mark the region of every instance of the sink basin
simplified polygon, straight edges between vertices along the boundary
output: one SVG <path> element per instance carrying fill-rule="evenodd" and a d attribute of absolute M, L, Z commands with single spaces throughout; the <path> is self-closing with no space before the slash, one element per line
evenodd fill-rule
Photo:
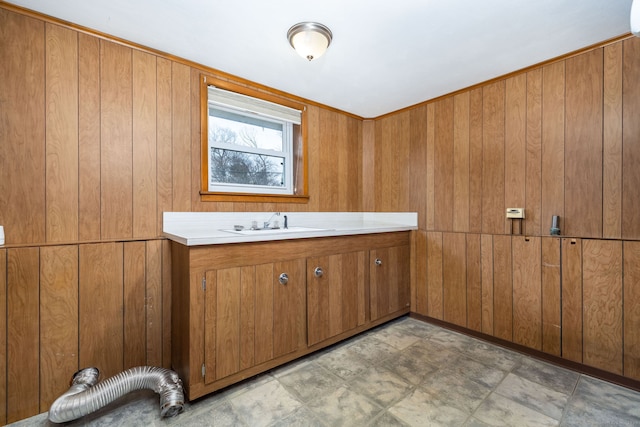
<path fill-rule="evenodd" d="M 229 229 L 221 230 L 225 232 L 243 235 L 251 235 L 284 234 L 292 233 L 315 232 L 325 231 L 329 230 L 324 228 L 306 227 L 290 227 L 288 228 L 283 228 L 273 229 L 269 228 L 265 229 L 247 229 L 239 230 Z"/>

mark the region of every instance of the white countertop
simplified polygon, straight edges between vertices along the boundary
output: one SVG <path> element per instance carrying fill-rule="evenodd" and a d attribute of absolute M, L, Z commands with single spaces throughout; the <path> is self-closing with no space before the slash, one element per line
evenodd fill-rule
<path fill-rule="evenodd" d="M 274 212 L 163 212 L 163 235 L 169 239 L 187 246 L 221 244 L 308 238 L 378 233 L 417 230 L 417 212 L 389 213 L 365 212 L 280 212 L 280 216 L 274 216 Z M 262 228 L 264 222 L 271 219 L 271 223 L 278 220 L 280 227 L 284 227 L 284 215 L 286 215 L 289 229 L 271 230 L 250 230 L 253 220 Z M 243 226 L 244 230 L 237 232 L 233 231 L 235 225 Z"/>

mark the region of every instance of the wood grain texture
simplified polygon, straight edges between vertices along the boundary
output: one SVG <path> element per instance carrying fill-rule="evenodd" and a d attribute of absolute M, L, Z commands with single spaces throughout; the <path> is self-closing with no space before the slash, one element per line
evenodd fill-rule
<path fill-rule="evenodd" d="M 375 161 L 376 169 L 376 181 L 375 204 L 377 211 L 406 211 L 409 206 L 409 175 L 410 171 L 408 167 L 410 155 L 410 116 L 408 112 L 403 112 L 382 120 L 376 124 L 376 156 Z M 400 187 L 404 191 L 397 191 Z"/>
<path fill-rule="evenodd" d="M 7 250 L 7 359 L 7 422 L 13 422 L 33 415 L 45 409 L 40 407 L 39 394 L 40 383 L 39 368 L 39 352 L 40 348 L 39 337 L 39 248 L 18 248 Z"/>
<path fill-rule="evenodd" d="M 453 97 L 454 102 L 453 121 L 454 125 L 453 134 L 453 218 L 452 231 L 465 232 L 469 231 L 469 222 L 470 212 L 469 208 L 470 190 L 470 170 L 469 166 L 470 152 L 470 118 L 469 114 L 470 106 L 470 97 L 469 92 L 465 92 Z"/>
<path fill-rule="evenodd" d="M 173 199 L 171 208 L 175 211 L 192 211 L 191 188 L 191 168 L 193 163 L 191 157 L 190 114 L 197 114 L 196 112 L 190 113 L 190 70 L 188 66 L 174 62 L 172 62 L 171 87 L 172 115 L 171 121 L 172 125 L 172 157 L 172 193 Z"/>
<path fill-rule="evenodd" d="M 582 272 L 583 265 L 582 254 L 582 241 L 579 239 L 562 238 L 561 243 L 562 294 L 562 357 L 579 363 L 583 362 L 583 316 L 582 312 L 583 302 L 583 295 Z"/>
<path fill-rule="evenodd" d="M 413 235 L 415 240 L 412 254 L 413 266 L 415 276 L 412 282 L 411 290 L 414 297 L 412 301 L 411 311 L 424 315 L 428 315 L 428 284 L 427 235 L 424 230 L 417 230 Z"/>
<path fill-rule="evenodd" d="M 585 364 L 603 369 L 618 374 L 623 374 L 623 304 L 622 261 L 622 242 L 616 241 L 594 240 L 583 240 L 583 360 Z"/>
<path fill-rule="evenodd" d="M 7 260 L 7 253 L 6 249 L 0 249 L 0 348 L 7 349 Z M 0 423 L 7 424 L 7 353 L 7 351 L 0 351 Z"/>
<path fill-rule="evenodd" d="M 548 224 L 542 224 L 545 219 L 541 217 L 542 165 L 542 69 L 538 68 L 527 73 L 526 134 L 526 150 L 525 207 L 526 219 L 524 233 L 531 235 L 546 234 L 545 226 L 550 226 L 550 219 Z"/>
<path fill-rule="evenodd" d="M 162 252 L 162 305 L 162 366 L 168 369 L 172 366 L 172 320 L 172 304 L 173 306 L 172 290 L 173 286 L 172 281 L 172 273 L 173 265 L 171 261 L 171 245 L 170 240 L 161 240 Z"/>
<path fill-rule="evenodd" d="M 623 257 L 624 284 L 623 282 L 624 307 L 623 315 L 624 321 L 623 328 L 624 334 L 623 338 L 624 346 L 623 360 L 624 360 L 623 372 L 624 376 L 635 379 L 640 379 L 640 336 L 638 332 L 640 329 L 640 242 L 625 241 L 623 244 Z"/>
<path fill-rule="evenodd" d="M 542 80 L 542 157 L 541 218 L 543 230 L 551 224 L 551 219 L 554 214 L 560 216 L 560 228 L 563 229 L 564 213 L 564 144 L 565 122 L 565 62 L 558 62 L 543 67 Z"/>
<path fill-rule="evenodd" d="M 603 53 L 601 48 L 566 60 L 565 144 L 564 155 L 564 165 L 565 169 L 564 186 L 565 203 L 564 233 L 585 237 L 602 237 L 602 209 L 593 209 L 594 206 L 602 206 L 602 174 L 593 172 L 602 170 L 603 128 Z"/>
<path fill-rule="evenodd" d="M 2 175 L 0 182 L 0 193 L 2 197 L 0 220 L 6 229 L 5 240 L 6 244 L 45 242 L 45 226 L 45 83 L 45 35 L 43 22 L 0 8 L 0 95 L 3 105 L 0 111 L 0 139 L 2 146 L 0 153 L 0 168 Z"/>
<path fill-rule="evenodd" d="M 240 313 L 240 347 L 239 368 L 243 370 L 255 365 L 255 307 L 258 302 L 255 297 L 256 293 L 255 266 L 246 266 L 241 268 L 240 298 L 241 302 Z M 218 350 L 224 351 L 223 348 Z"/>
<path fill-rule="evenodd" d="M 467 275 L 466 279 L 467 311 L 467 327 L 478 332 L 482 332 L 482 272 L 481 249 L 481 236 L 478 234 L 466 234 L 466 259 Z"/>
<path fill-rule="evenodd" d="M 274 271 L 274 266 L 271 264 L 263 264 L 256 266 L 256 300 L 261 302 L 255 306 L 255 322 L 256 326 L 255 335 L 255 363 L 258 364 L 270 360 L 274 357 L 274 342 L 273 338 L 274 330 L 274 285 L 273 281 Z M 290 275 L 292 286 L 300 284 L 299 280 L 294 276 Z M 286 274 L 292 274 L 288 270 Z"/>
<path fill-rule="evenodd" d="M 215 310 L 215 349 L 216 355 L 215 378 L 220 379 L 239 371 L 240 353 L 240 316 L 242 303 L 241 298 L 241 268 L 232 268 L 228 269 L 221 269 L 216 271 L 215 307 L 207 307 L 207 310 Z M 211 351 L 208 347 L 205 351 Z M 213 291 L 208 289 L 207 293 Z"/>
<path fill-rule="evenodd" d="M 483 87 L 483 156 L 482 179 L 482 232 L 495 234 L 504 232 L 505 214 L 505 180 L 505 82 L 501 81 Z"/>
<path fill-rule="evenodd" d="M 111 42 L 101 41 L 100 61 L 101 139 L 101 235 L 103 239 L 132 237 L 132 111 L 132 49 Z"/>
<path fill-rule="evenodd" d="M 363 151 L 362 156 L 362 183 L 363 187 L 362 192 L 362 208 L 366 211 L 375 211 L 375 188 L 371 184 L 375 182 L 375 121 L 371 120 L 364 120 L 362 124 L 362 147 Z M 312 165 L 315 164 L 314 160 L 317 156 L 312 155 L 311 148 L 315 146 L 311 144 L 312 140 L 308 138 L 310 153 L 310 159 L 309 170 L 310 176 L 314 176 Z M 317 126 L 317 122 L 309 119 L 309 132 Z M 315 108 L 309 107 L 309 111 L 315 111 Z M 313 186 L 313 179 L 309 184 Z"/>
<path fill-rule="evenodd" d="M 426 229 L 426 224 L 427 194 L 426 190 L 427 180 L 427 170 L 426 166 L 427 158 L 427 143 L 428 133 L 427 106 L 423 106 L 410 110 L 410 155 L 408 160 L 410 169 L 409 176 L 410 183 L 409 210 L 418 213 L 418 227 L 422 229 Z"/>
<path fill-rule="evenodd" d="M 513 294 L 513 342 L 538 350 L 542 350 L 542 290 L 541 237 L 531 237 L 513 236 L 512 242 Z"/>
<path fill-rule="evenodd" d="M 622 173 L 623 169 L 622 146 L 623 135 L 622 131 L 623 119 L 622 57 L 623 43 L 617 43 L 604 47 L 603 70 L 603 167 L 602 181 L 603 189 L 603 238 L 621 238 L 622 204 Z"/>
<path fill-rule="evenodd" d="M 203 362 L 205 367 L 204 384 L 209 384 L 213 382 L 217 379 L 218 371 L 218 362 L 217 357 L 218 349 L 217 345 L 218 341 L 218 326 L 217 322 L 218 314 L 217 304 L 218 294 L 217 287 L 218 289 L 217 279 L 218 275 L 216 270 L 207 270 L 203 276 L 206 284 L 206 288 L 204 292 L 204 306 L 203 327 L 204 335 Z M 179 307 L 180 312 L 173 312 L 174 324 L 175 331 L 182 331 L 186 328 L 180 325 L 188 315 L 190 311 L 188 304 L 183 306 L 182 301 L 176 301 L 176 308 Z M 177 363 L 179 358 L 181 362 L 190 364 L 190 361 L 184 361 L 177 356 L 183 352 L 188 353 L 193 349 L 190 348 L 189 337 L 185 334 L 177 334 L 180 340 L 184 339 L 179 353 L 175 347 L 173 358 Z M 199 379 L 196 372 L 197 368 L 197 363 L 188 378 L 188 384 L 194 383 L 198 383 Z M 182 370 L 187 369 L 187 366 L 178 365 L 175 369 Z M 174 268 L 188 269 L 188 265 L 181 265 Z M 197 275 L 192 275 L 197 280 Z"/>
<path fill-rule="evenodd" d="M 274 332 L 273 340 L 274 358 L 294 351 L 306 345 L 306 334 L 305 279 L 305 258 L 275 263 L 271 283 L 274 288 L 273 321 Z M 287 272 L 290 278 L 289 284 L 283 286 L 278 282 L 278 278 L 282 272 Z"/>
<path fill-rule="evenodd" d="M 527 122 L 526 118 L 527 108 L 527 77 L 525 73 L 506 79 L 505 86 L 505 163 L 504 173 L 505 187 L 504 194 L 505 198 L 504 203 L 505 208 L 516 207 L 525 207 L 526 185 L 526 136 Z M 504 233 L 510 233 L 512 220 L 505 220 Z M 519 226 L 517 230 L 521 233 L 522 222 L 512 221 Z"/>
<path fill-rule="evenodd" d="M 146 265 L 146 243 L 141 241 L 123 243 L 123 261 L 124 323 L 123 339 L 124 343 L 124 368 L 126 369 L 137 366 L 144 366 L 146 362 Z"/>
<path fill-rule="evenodd" d="M 145 264 L 145 294 L 144 298 L 145 320 L 145 338 L 145 364 L 152 366 L 163 366 L 163 277 L 162 240 L 153 240 L 145 242 L 146 249 Z"/>
<path fill-rule="evenodd" d="M 172 119 L 173 115 L 172 96 L 172 70 L 171 61 L 163 58 L 157 58 L 156 63 L 156 81 L 157 85 L 156 90 L 156 121 L 157 125 L 156 132 L 156 158 L 158 175 L 156 183 L 157 187 L 157 216 L 156 233 L 160 234 L 162 227 L 162 213 L 165 211 L 174 211 L 173 206 L 173 183 L 172 179 L 173 173 L 172 150 Z"/>
<path fill-rule="evenodd" d="M 466 327 L 467 323 L 467 287 L 466 244 L 465 234 L 461 233 L 443 233 L 442 239 L 443 255 L 443 319 L 448 322 L 461 326 Z"/>
<path fill-rule="evenodd" d="M 426 186 L 425 190 L 426 194 L 426 230 L 435 230 L 435 155 L 435 103 L 430 103 L 426 105 L 427 114 L 425 119 L 426 121 L 426 170 Z"/>
<path fill-rule="evenodd" d="M 482 318 L 482 332 L 489 335 L 494 335 L 494 260 L 493 235 L 483 234 L 481 237 L 481 282 L 482 292 L 481 296 Z"/>
<path fill-rule="evenodd" d="M 100 42 L 98 38 L 79 32 L 78 37 L 78 178 L 78 239 L 83 240 L 99 240 L 101 235 L 101 190 L 101 174 L 100 161 L 101 145 L 100 110 L 101 106 L 100 77 Z"/>
<path fill-rule="evenodd" d="M 123 370 L 124 359 L 123 278 L 123 243 L 99 243 L 93 244 L 79 245 L 79 359 L 80 366 L 96 366 L 105 378 L 115 375 Z"/>
<path fill-rule="evenodd" d="M 494 321 L 494 336 L 509 341 L 513 341 L 513 294 L 512 263 L 512 236 L 500 235 L 493 236 L 493 257 L 494 269 L 493 273 L 494 285 L 493 295 L 494 299 L 493 315 Z"/>
<path fill-rule="evenodd" d="M 561 291 L 562 290 L 560 261 L 561 241 L 559 237 L 543 237 L 541 245 L 542 249 L 542 351 L 556 356 L 561 356 L 561 327 L 562 323 L 561 314 Z"/>
<path fill-rule="evenodd" d="M 66 246 L 50 246 L 41 248 L 40 253 L 40 388 L 40 408 L 47 409 L 60 395 L 68 390 L 68 384 L 74 373 L 80 369 L 78 361 L 78 340 L 79 336 L 78 325 L 78 247 L 71 245 Z"/>
<path fill-rule="evenodd" d="M 623 176 L 622 197 L 622 238 L 627 239 L 640 239 L 640 170 L 638 166 L 640 162 L 640 120 L 636 119 L 640 116 L 640 39 L 633 37 L 623 42 L 623 119 L 623 167 L 622 172 Z"/>
<path fill-rule="evenodd" d="M 443 319 L 443 245 L 441 232 L 427 232 L 427 294 L 428 316 L 438 319 Z"/>
<path fill-rule="evenodd" d="M 454 130 L 453 126 L 454 120 L 454 105 L 453 98 L 449 97 L 435 102 L 434 163 L 434 225 L 436 230 L 441 231 L 453 231 L 453 221 L 454 163 L 454 142 L 453 144 Z"/>
<path fill-rule="evenodd" d="M 482 88 L 478 88 L 470 91 L 469 102 L 469 188 L 469 232 L 480 233 L 482 230 L 482 190 L 483 186 L 482 182 L 483 170 L 483 109 Z"/>
<path fill-rule="evenodd" d="M 46 109 L 45 113 L 46 123 L 46 237 L 47 242 L 74 241 L 78 239 L 78 181 L 79 175 L 78 138 L 78 37 L 75 31 L 51 24 L 46 24 L 45 30 L 46 36 L 46 71 Z"/>
<path fill-rule="evenodd" d="M 156 131 L 158 126 L 156 118 L 157 98 L 157 89 L 156 81 L 157 75 L 156 56 L 133 50 L 132 57 L 132 130 L 133 134 L 132 145 L 132 169 L 133 204 L 132 208 L 133 216 L 133 237 L 153 237 L 157 235 L 157 188 Z"/>

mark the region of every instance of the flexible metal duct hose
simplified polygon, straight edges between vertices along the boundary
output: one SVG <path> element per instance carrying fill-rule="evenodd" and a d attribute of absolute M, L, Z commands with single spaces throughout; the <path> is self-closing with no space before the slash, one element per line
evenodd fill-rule
<path fill-rule="evenodd" d="M 184 405 L 184 398 L 181 380 L 175 372 L 164 368 L 143 366 L 129 369 L 118 374 L 97 384 L 99 373 L 98 368 L 87 368 L 79 371 L 74 375 L 70 389 L 58 398 L 52 405 L 49 411 L 49 421 L 56 423 L 62 423 L 74 420 L 94 412 L 121 397 L 135 390 L 148 389 L 152 390 L 160 395 L 161 417 L 172 417 L 182 412 Z"/>

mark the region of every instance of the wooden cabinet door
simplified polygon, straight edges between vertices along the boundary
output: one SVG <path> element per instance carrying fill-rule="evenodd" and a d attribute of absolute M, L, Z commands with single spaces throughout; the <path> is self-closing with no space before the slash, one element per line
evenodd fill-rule
<path fill-rule="evenodd" d="M 310 258 L 307 261 L 307 317 L 308 333 L 307 341 L 310 346 L 364 324 L 365 320 L 365 251 Z"/>
<path fill-rule="evenodd" d="M 205 312 L 205 383 L 208 384 L 259 364 L 296 350 L 305 345 L 305 273 L 305 259 L 289 261 L 206 271 Z M 279 278 L 282 273 L 287 275 L 286 283 L 281 284 Z"/>
<path fill-rule="evenodd" d="M 410 305 L 410 250 L 408 244 L 403 246 L 375 249 L 370 252 L 370 300 L 371 320 L 374 321 L 392 313 L 408 309 Z"/>

